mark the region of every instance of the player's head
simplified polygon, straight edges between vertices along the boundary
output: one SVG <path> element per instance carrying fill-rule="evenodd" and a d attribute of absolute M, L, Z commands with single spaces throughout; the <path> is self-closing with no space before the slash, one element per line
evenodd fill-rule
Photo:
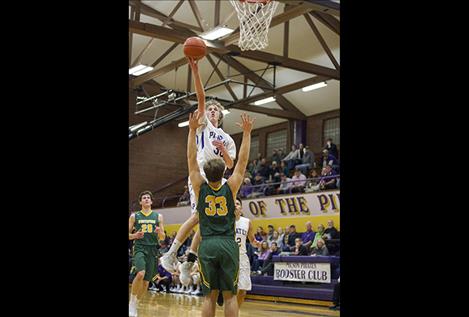
<path fill-rule="evenodd" d="M 139 204 L 143 207 L 151 207 L 154 197 L 151 191 L 144 191 L 140 193 L 138 197 L 139 197 Z"/>
<path fill-rule="evenodd" d="M 213 123 L 214 120 L 216 120 L 218 124 L 217 126 L 220 126 L 223 122 L 223 116 L 224 118 L 223 112 L 224 108 L 218 101 L 211 99 L 213 100 L 210 100 L 205 103 L 206 111 L 206 115 L 209 120 Z"/>
<path fill-rule="evenodd" d="M 218 158 L 214 158 L 216 159 L 211 159 L 206 162 L 203 167 L 207 180 L 212 183 L 218 182 L 222 180 L 224 174 L 225 168 L 225 163 L 222 159 Z"/>
<path fill-rule="evenodd" d="M 242 209 L 242 203 L 240 199 L 238 198 L 236 198 L 235 203 L 235 210 L 236 216 L 243 216 Z"/>

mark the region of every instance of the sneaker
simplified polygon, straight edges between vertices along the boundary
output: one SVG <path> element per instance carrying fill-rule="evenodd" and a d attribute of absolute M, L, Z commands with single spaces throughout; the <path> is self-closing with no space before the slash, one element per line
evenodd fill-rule
<path fill-rule="evenodd" d="M 137 309 L 136 305 L 130 305 L 129 303 L 129 317 L 137 317 Z"/>
<path fill-rule="evenodd" d="M 167 252 L 160 258 L 162 267 L 167 271 L 171 273 L 175 273 L 176 271 L 176 269 L 175 269 L 178 262 L 175 254 L 173 253 Z"/>
<path fill-rule="evenodd" d="M 183 285 L 186 285 L 190 284 L 191 280 L 191 276 L 190 274 L 192 267 L 194 263 L 192 262 L 185 262 L 181 265 L 180 269 L 181 273 L 180 274 L 180 280 Z"/>
<path fill-rule="evenodd" d="M 183 293 L 190 295 L 191 295 L 192 291 L 191 287 L 187 287 L 189 288 Z"/>
<path fill-rule="evenodd" d="M 224 301 L 223 296 L 221 291 L 220 291 L 217 299 L 217 303 L 219 306 L 223 306 Z"/>

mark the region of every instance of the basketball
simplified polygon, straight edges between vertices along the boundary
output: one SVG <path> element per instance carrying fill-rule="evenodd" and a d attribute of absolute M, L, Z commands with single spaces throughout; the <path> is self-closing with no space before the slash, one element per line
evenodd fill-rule
<path fill-rule="evenodd" d="M 205 43 L 201 38 L 195 37 L 189 37 L 185 42 L 183 52 L 184 50 L 184 55 L 188 57 L 191 57 L 197 60 L 203 58 L 206 54 L 206 47 Z"/>

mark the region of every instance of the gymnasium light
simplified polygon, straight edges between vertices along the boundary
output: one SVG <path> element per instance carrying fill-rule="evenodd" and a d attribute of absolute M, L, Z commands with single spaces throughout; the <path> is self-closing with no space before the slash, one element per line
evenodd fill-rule
<path fill-rule="evenodd" d="M 275 98 L 273 97 L 267 97 L 269 98 L 262 99 L 254 102 L 254 105 L 260 105 L 274 101 L 275 101 Z"/>
<path fill-rule="evenodd" d="M 302 88 L 302 91 L 305 92 L 320 88 L 327 86 L 327 83 L 325 82 L 321 82 L 316 84 L 315 84 Z"/>
<path fill-rule="evenodd" d="M 130 69 L 129 70 L 129 75 L 131 75 L 138 76 L 148 72 L 152 70 L 153 68 L 153 67 L 140 64 Z"/>
<path fill-rule="evenodd" d="M 146 121 L 144 122 L 143 122 L 139 124 L 134 125 L 130 127 L 129 128 L 130 131 L 133 132 L 146 125 L 147 123 L 147 121 Z"/>
<path fill-rule="evenodd" d="M 184 127 L 189 125 L 189 121 L 185 121 L 180 123 L 179 122 L 178 127 Z M 222 110 L 222 113 L 225 115 L 229 114 L 230 112 L 231 111 L 224 109 L 226 110 Z"/>
<path fill-rule="evenodd" d="M 225 27 L 227 26 L 218 26 L 213 29 L 203 34 L 199 35 L 202 38 L 208 40 L 215 40 L 220 38 L 233 32 L 235 30 Z"/>

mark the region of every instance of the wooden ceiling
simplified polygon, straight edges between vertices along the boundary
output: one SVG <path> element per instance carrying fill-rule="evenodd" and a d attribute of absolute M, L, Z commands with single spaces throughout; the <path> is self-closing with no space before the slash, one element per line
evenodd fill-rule
<path fill-rule="evenodd" d="M 224 89 L 226 93 L 225 104 L 230 108 L 266 115 L 284 120 L 305 120 L 308 114 L 290 101 L 286 95 L 305 86 L 324 81 L 340 81 L 340 65 L 328 43 L 333 35 L 337 44 L 340 36 L 340 4 L 335 1 L 309 0 L 300 1 L 278 0 L 285 6 L 272 19 L 269 32 L 276 33 L 273 42 L 281 40 L 281 52 L 272 53 L 267 50 L 259 51 L 243 51 L 236 45 L 239 37 L 239 28 L 230 35 L 220 40 L 206 41 L 208 52 L 204 66 L 216 83 L 229 79 L 236 80 L 239 85 L 235 88 L 233 83 L 226 83 L 220 86 L 217 95 Z M 160 89 L 153 90 L 150 95 L 156 94 L 167 89 L 181 90 L 167 80 L 167 76 L 182 76 L 176 71 L 188 63 L 184 56 L 168 62 L 166 57 L 174 55 L 176 47 L 180 50 L 187 37 L 195 36 L 218 25 L 226 25 L 228 21 L 237 21 L 235 12 L 228 1 L 199 1 L 192 0 L 166 1 L 146 1 L 130 0 L 129 39 L 129 68 L 147 59 L 145 64 L 151 65 L 155 69 L 139 77 L 129 76 L 129 87 L 134 90 L 151 81 Z M 331 66 L 291 57 L 294 49 L 301 50 L 297 45 L 304 45 L 298 36 L 319 46 Z M 290 83 L 279 86 L 280 77 L 275 86 L 271 77 L 274 66 L 277 76 L 288 72 L 302 72 L 303 76 L 290 76 L 298 79 Z M 279 108 L 251 105 L 254 101 L 266 98 L 274 95 Z M 148 42 L 136 51 L 133 42 L 135 36 L 144 36 Z M 175 103 L 181 104 L 181 110 L 193 108 L 193 102 L 183 98 Z M 194 92 L 189 70 L 185 76 L 187 85 L 183 90 Z M 160 53 L 151 61 L 148 57 L 157 40 Z M 301 29 L 290 29 L 290 22 L 294 19 L 297 26 L 297 20 L 302 19 Z M 253 69 L 254 64 L 269 70 L 261 76 L 258 69 Z M 234 72 L 241 75 L 237 80 L 229 75 Z M 208 12 L 205 8 L 209 2 L 214 11 Z M 186 118 L 187 112 L 182 111 L 179 117 Z M 162 48 L 161 41 L 167 42 L 166 47 Z M 158 81 L 166 81 L 166 87 Z M 259 86 L 251 92 L 253 85 Z M 336 56 L 339 47 L 335 47 Z M 211 95 L 211 91 L 207 91 L 207 96 Z M 328 33 L 327 37 L 320 33 Z M 207 79 L 202 75 L 203 82 Z M 250 97 L 246 91 L 251 91 Z M 160 100 L 166 100 L 164 95 Z M 152 106 L 146 102 L 146 107 Z M 278 32 L 279 27 L 283 32 Z"/>

